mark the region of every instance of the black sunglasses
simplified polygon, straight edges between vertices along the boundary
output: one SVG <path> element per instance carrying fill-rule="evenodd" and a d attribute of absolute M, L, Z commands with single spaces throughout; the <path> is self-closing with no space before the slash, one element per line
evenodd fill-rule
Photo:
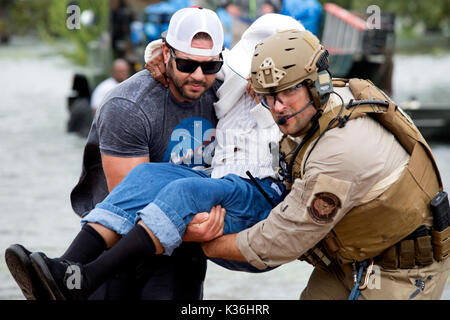
<path fill-rule="evenodd" d="M 220 71 L 223 64 L 223 60 L 219 60 L 200 62 L 194 60 L 179 58 L 177 58 L 173 49 L 173 48 L 169 47 L 170 54 L 175 60 L 178 71 L 185 73 L 193 73 L 200 66 L 203 73 L 206 74 L 214 74 Z"/>

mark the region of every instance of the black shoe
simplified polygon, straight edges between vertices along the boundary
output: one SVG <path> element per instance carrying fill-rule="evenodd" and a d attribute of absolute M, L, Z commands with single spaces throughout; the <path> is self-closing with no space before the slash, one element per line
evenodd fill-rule
<path fill-rule="evenodd" d="M 51 300 L 87 300 L 87 295 L 85 295 L 81 287 L 83 279 L 82 272 L 82 266 L 79 264 L 68 262 L 70 261 L 49 258 L 44 254 L 40 252 L 35 252 L 30 255 L 31 262 L 39 278 L 45 285 Z"/>
<path fill-rule="evenodd" d="M 50 297 L 45 287 L 44 287 L 32 265 L 30 257 L 31 252 L 26 249 L 20 244 L 15 244 L 8 247 L 5 252 L 5 260 L 9 270 L 27 300 L 50 300 Z"/>

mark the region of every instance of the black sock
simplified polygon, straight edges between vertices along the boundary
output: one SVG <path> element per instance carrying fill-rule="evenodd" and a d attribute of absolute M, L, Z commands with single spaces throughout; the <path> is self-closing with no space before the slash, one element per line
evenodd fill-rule
<path fill-rule="evenodd" d="M 120 270 L 137 265 L 145 255 L 155 254 L 155 246 L 150 236 L 144 228 L 139 225 L 135 225 L 132 230 L 111 248 L 103 253 L 102 255 L 95 260 L 83 266 L 83 282 L 82 287 L 88 294 L 92 292 L 111 276 Z"/>
<path fill-rule="evenodd" d="M 93 228 L 86 223 L 72 242 L 69 247 L 66 251 L 60 258 L 66 260 L 83 264 L 89 263 L 98 257 L 107 247 L 105 242 L 102 236 Z"/>

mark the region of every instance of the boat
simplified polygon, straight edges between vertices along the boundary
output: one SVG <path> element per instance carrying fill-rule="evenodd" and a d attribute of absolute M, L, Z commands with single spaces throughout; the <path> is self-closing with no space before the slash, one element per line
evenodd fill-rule
<path fill-rule="evenodd" d="M 380 29 L 371 29 L 366 22 L 368 18 L 348 11 L 332 3 L 326 3 L 323 7 L 322 27 L 320 36 L 324 45 L 330 53 L 330 71 L 334 77 L 351 78 L 368 78 L 389 95 L 392 96 L 392 85 L 393 57 L 395 46 L 395 32 L 394 28 L 395 16 L 389 13 L 380 13 Z M 450 143 L 450 106 L 434 105 L 422 105 L 414 98 L 399 105 L 406 112 L 427 141 Z"/>
<path fill-rule="evenodd" d="M 392 95 L 392 85 L 393 59 L 395 48 L 395 15 L 387 12 L 381 12 L 379 18 L 379 26 L 373 28 L 368 22 L 369 15 L 349 11 L 333 3 L 325 3 L 323 6 L 323 12 L 321 20 L 321 27 L 319 33 L 319 38 L 329 53 L 330 71 L 333 77 L 342 78 L 358 78 L 369 79 L 378 87 L 389 95 Z"/>
<path fill-rule="evenodd" d="M 416 100 L 411 100 L 401 104 L 402 109 L 409 115 L 416 126 L 427 141 L 431 142 L 450 143 L 450 106 L 434 105 L 422 105 Z"/>

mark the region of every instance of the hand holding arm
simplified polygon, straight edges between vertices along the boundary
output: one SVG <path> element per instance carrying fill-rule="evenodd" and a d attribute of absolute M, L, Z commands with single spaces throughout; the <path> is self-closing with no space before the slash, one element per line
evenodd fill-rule
<path fill-rule="evenodd" d="M 221 258 L 242 261 L 247 261 L 236 246 L 236 234 L 228 234 L 223 236 L 224 220 L 226 210 L 219 205 L 212 208 L 210 213 L 204 212 L 196 214 L 188 225 L 182 241 L 204 242 L 202 244 L 202 248 L 206 256 L 214 258 Z"/>
<path fill-rule="evenodd" d="M 185 233 L 183 237 L 183 241 L 188 242 L 202 242 L 209 241 L 218 237 L 222 235 L 224 226 L 224 219 L 226 211 L 219 205 L 212 208 L 210 213 L 204 212 L 195 215 L 191 222 L 187 226 Z"/>

